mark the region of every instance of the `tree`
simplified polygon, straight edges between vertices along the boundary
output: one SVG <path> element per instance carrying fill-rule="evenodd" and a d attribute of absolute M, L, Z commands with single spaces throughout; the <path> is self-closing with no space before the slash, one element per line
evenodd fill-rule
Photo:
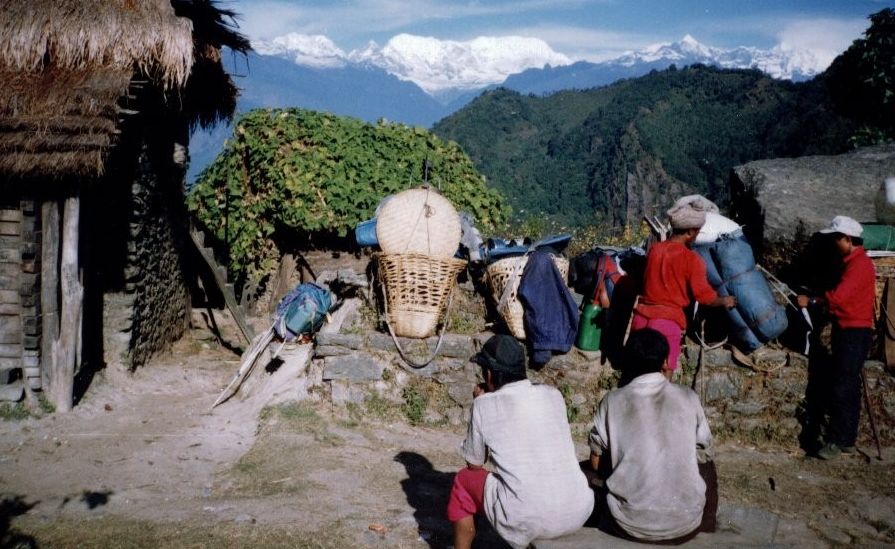
<path fill-rule="evenodd" d="M 848 50 L 834 60 L 826 74 L 827 83 L 838 111 L 847 116 L 853 117 L 865 125 L 853 138 L 853 142 L 858 145 L 895 139 L 895 9 L 886 8 L 868 17 L 872 23 L 861 39 L 855 40 Z"/>

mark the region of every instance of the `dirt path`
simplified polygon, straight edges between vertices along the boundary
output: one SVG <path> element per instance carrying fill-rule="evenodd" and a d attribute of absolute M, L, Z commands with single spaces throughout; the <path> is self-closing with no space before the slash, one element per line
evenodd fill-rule
<path fill-rule="evenodd" d="M 169 356 L 131 375 L 109 373 L 97 380 L 82 403 L 70 414 L 0 423 L 0 489 L 6 502 L 0 510 L 12 516 L 11 529 L 0 535 L 29 537 L 41 546 L 234 546 L 351 547 L 361 545 L 388 547 L 447 547 L 450 526 L 441 518 L 453 472 L 463 464 L 454 451 L 463 434 L 460 429 L 409 426 L 396 410 L 334 409 L 326 402 L 285 402 L 262 410 L 263 401 L 231 401 L 211 412 L 207 409 L 239 364 L 236 356 L 186 340 Z M 829 463 L 805 458 L 794 448 L 755 449 L 726 444 L 718 449 L 722 503 L 769 511 L 811 529 L 811 542 L 880 544 L 895 542 L 895 477 L 892 466 L 895 454 L 887 448 L 884 462 L 855 456 Z M 586 456 L 586 447 L 579 445 L 580 458 Z"/>

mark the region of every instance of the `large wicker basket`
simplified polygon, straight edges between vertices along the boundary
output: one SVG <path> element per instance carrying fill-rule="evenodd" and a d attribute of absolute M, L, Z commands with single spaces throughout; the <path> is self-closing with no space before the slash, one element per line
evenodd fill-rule
<path fill-rule="evenodd" d="M 517 256 L 496 261 L 487 268 L 487 275 L 493 298 L 498 305 L 498 311 L 503 318 L 513 336 L 521 340 L 525 340 L 525 333 L 523 321 L 524 310 L 517 296 L 518 289 L 522 273 L 528 260 L 528 256 Z M 569 260 L 561 256 L 553 256 L 553 260 L 564 281 L 568 280 Z M 507 298 L 501 307 L 501 299 L 504 291 L 511 279 L 513 280 L 513 285 L 509 290 Z"/>
<path fill-rule="evenodd" d="M 383 252 L 390 254 L 423 254 L 434 257 L 451 258 L 456 253 L 461 236 L 461 227 L 458 215 L 453 205 L 436 190 L 428 187 L 421 187 L 403 191 L 391 197 L 382 207 L 377 217 L 376 234 L 379 245 Z"/>
<path fill-rule="evenodd" d="M 466 267 L 466 261 L 452 258 L 440 258 L 417 254 L 392 254 L 381 253 L 375 254 L 378 264 L 379 276 L 384 288 L 386 317 L 396 336 L 423 338 L 433 335 L 455 284 L 458 273 Z"/>

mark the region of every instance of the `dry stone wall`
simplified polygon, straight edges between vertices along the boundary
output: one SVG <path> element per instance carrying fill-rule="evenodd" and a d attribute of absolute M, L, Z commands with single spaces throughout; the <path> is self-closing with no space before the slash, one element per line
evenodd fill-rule
<path fill-rule="evenodd" d="M 375 332 L 361 333 L 319 334 L 308 380 L 301 386 L 316 398 L 330 399 L 335 405 L 358 409 L 365 413 L 380 413 L 389 408 L 416 422 L 462 426 L 468 418 L 473 388 L 478 381 L 478 366 L 469 362 L 477 341 L 482 343 L 490 334 L 470 336 L 447 334 L 438 358 L 423 369 L 412 369 L 402 361 L 389 335 Z M 700 346 L 691 343 L 685 346 L 683 366 L 675 382 L 692 387 L 700 395 L 715 437 L 751 443 L 797 444 L 802 431 L 803 401 L 808 378 L 807 359 L 802 355 L 779 349 L 766 348 L 753 355 L 754 368 L 740 366 L 725 348 L 700 352 Z M 574 435 L 584 437 L 597 405 L 607 391 L 617 386 L 619 375 L 596 354 L 575 351 L 556 357 L 540 372 L 528 371 L 533 380 L 554 385 L 563 393 Z M 865 370 L 880 436 L 884 444 L 895 443 L 895 381 L 878 361 L 868 361 Z M 437 339 L 433 337 L 426 340 L 400 340 L 411 355 L 420 360 L 434 349 Z M 871 431 L 864 412 L 859 442 L 866 447 L 872 444 Z"/>
<path fill-rule="evenodd" d="M 130 217 L 124 292 L 106 294 L 104 298 L 104 319 L 106 352 L 107 360 L 121 361 L 131 367 L 141 366 L 156 354 L 168 350 L 173 342 L 180 338 L 187 329 L 190 316 L 190 298 L 183 257 L 187 222 L 181 206 L 184 202 L 182 191 L 171 179 L 159 174 L 153 167 L 145 151 L 141 155 L 135 179 L 132 186 L 132 208 Z"/>

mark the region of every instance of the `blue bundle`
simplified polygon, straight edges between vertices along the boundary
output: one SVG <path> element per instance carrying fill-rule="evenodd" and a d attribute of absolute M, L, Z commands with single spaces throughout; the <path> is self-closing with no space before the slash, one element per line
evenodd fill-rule
<path fill-rule="evenodd" d="M 737 297 L 737 307 L 727 311 L 731 342 L 742 351 L 750 353 L 765 343 L 781 335 L 786 329 L 788 324 L 785 308 L 776 302 L 770 287 L 764 277 L 756 268 L 753 251 L 740 230 L 714 243 L 693 247 L 706 264 L 708 281 L 720 296 L 731 295 Z"/>

